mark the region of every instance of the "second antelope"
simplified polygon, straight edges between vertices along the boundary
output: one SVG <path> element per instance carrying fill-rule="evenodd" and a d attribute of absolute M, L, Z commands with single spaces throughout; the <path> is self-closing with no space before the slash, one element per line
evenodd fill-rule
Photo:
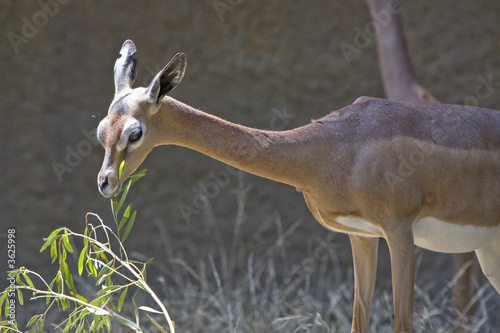
<path fill-rule="evenodd" d="M 354 265 L 355 290 L 352 332 L 368 332 L 370 308 L 375 284 L 378 242 L 381 237 L 387 241 L 391 258 L 395 332 L 408 332 L 412 330 L 414 275 L 414 245 L 435 251 L 454 253 L 475 251 L 484 273 L 496 290 L 500 292 L 500 127 L 500 112 L 486 109 L 438 104 L 416 104 L 361 97 L 352 104 L 299 128 L 278 132 L 253 129 L 235 124 L 197 110 L 166 95 L 182 80 L 187 64 L 185 54 L 178 54 L 156 76 L 147 88 L 132 88 L 137 73 L 134 42 L 126 40 L 114 67 L 115 96 L 107 115 L 98 126 L 98 138 L 105 149 L 105 156 L 98 178 L 98 187 L 103 196 L 110 197 L 120 189 L 119 166 L 124 160 L 123 180 L 139 166 L 154 147 L 160 145 L 179 145 L 198 151 L 244 171 L 293 186 L 304 195 L 306 203 L 316 220 L 329 230 L 348 234 L 351 242 Z"/>

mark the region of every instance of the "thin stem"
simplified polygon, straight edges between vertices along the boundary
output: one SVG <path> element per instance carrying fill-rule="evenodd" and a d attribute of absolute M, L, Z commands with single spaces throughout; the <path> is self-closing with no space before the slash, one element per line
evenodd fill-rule
<path fill-rule="evenodd" d="M 16 328 L 0 325 L 1 332 L 8 332 L 3 330 L 6 329 L 10 330 L 14 332 L 20 333 L 24 333 Z"/>
<path fill-rule="evenodd" d="M 17 286 L 16 289 L 23 289 L 31 291 L 36 295 L 30 299 L 35 300 L 41 298 L 63 298 L 72 301 L 88 308 L 91 308 L 96 311 L 106 311 L 108 315 L 110 313 L 109 312 L 101 308 L 95 306 L 89 303 L 87 303 L 75 297 L 64 294 L 59 293 L 52 291 L 48 291 L 38 290 L 38 289 L 27 286 Z M 39 296 L 37 294 L 43 294 Z"/>
<path fill-rule="evenodd" d="M 140 282 L 141 284 L 141 288 L 150 294 L 150 295 L 160 307 L 169 325 L 171 333 L 175 333 L 175 328 L 173 323 L 168 313 L 168 312 L 162 302 L 157 296 L 151 288 L 142 280 Z"/>

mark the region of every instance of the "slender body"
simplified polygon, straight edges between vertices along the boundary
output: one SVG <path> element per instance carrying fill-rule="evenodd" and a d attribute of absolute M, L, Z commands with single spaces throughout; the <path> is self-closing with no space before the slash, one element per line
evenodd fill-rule
<path fill-rule="evenodd" d="M 136 169 L 155 146 L 171 144 L 190 148 L 248 172 L 293 186 L 303 193 L 307 204 L 315 218 L 329 230 L 347 233 L 351 238 L 355 270 L 355 297 L 352 332 L 368 331 L 369 312 L 375 279 L 378 238 L 385 238 L 390 250 L 394 296 L 395 328 L 397 332 L 411 331 L 412 320 L 414 267 L 414 244 L 436 251 L 449 252 L 476 251 L 483 270 L 496 289 L 500 290 L 500 207 L 496 202 L 500 194 L 500 112 L 484 109 L 437 104 L 412 104 L 365 97 L 359 98 L 355 103 L 302 127 L 282 132 L 265 131 L 237 125 L 205 113 L 165 95 L 181 81 L 186 65 L 185 55 L 179 54 L 154 78 L 149 87 L 131 89 L 136 73 L 133 42 L 125 41 L 115 66 L 115 98 L 106 117 L 99 125 L 98 136 L 106 151 L 103 165 L 98 177 L 99 190 L 106 197 L 112 196 L 121 186 L 118 177 L 119 164 L 125 160 L 124 178 Z"/>

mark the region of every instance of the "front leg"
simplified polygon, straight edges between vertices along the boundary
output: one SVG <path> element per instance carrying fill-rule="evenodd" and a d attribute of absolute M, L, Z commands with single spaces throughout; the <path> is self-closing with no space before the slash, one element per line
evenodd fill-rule
<path fill-rule="evenodd" d="M 394 314 L 394 332 L 398 333 L 403 332 L 412 332 L 413 301 L 414 291 L 414 270 L 415 260 L 413 235 L 411 229 L 407 230 L 399 230 L 387 235 L 387 241 L 389 249 L 391 262 L 391 269 L 393 292 Z"/>
<path fill-rule="evenodd" d="M 378 251 L 378 238 L 371 238 L 349 235 L 353 254 L 354 272 L 354 301 L 353 316 L 351 332 L 368 332 L 369 326 L 370 311 L 376 278 L 377 259 Z"/>

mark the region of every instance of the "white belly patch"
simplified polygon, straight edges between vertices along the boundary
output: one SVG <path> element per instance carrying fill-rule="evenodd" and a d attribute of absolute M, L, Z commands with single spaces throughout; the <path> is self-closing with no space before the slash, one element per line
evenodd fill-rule
<path fill-rule="evenodd" d="M 341 216 L 336 218 L 337 223 L 341 224 L 347 227 L 359 230 L 359 232 L 350 232 L 350 233 L 358 236 L 371 237 L 378 237 L 382 236 L 381 230 L 374 225 L 362 219 L 350 216 Z"/>
<path fill-rule="evenodd" d="M 500 240 L 500 226 L 490 227 L 478 227 L 467 225 L 459 225 L 439 220 L 432 217 L 428 217 L 417 220 L 413 225 L 413 229 L 414 243 L 418 246 L 430 250 L 440 252 L 451 253 L 470 252 L 482 247 L 489 243 L 496 238 Z"/>

